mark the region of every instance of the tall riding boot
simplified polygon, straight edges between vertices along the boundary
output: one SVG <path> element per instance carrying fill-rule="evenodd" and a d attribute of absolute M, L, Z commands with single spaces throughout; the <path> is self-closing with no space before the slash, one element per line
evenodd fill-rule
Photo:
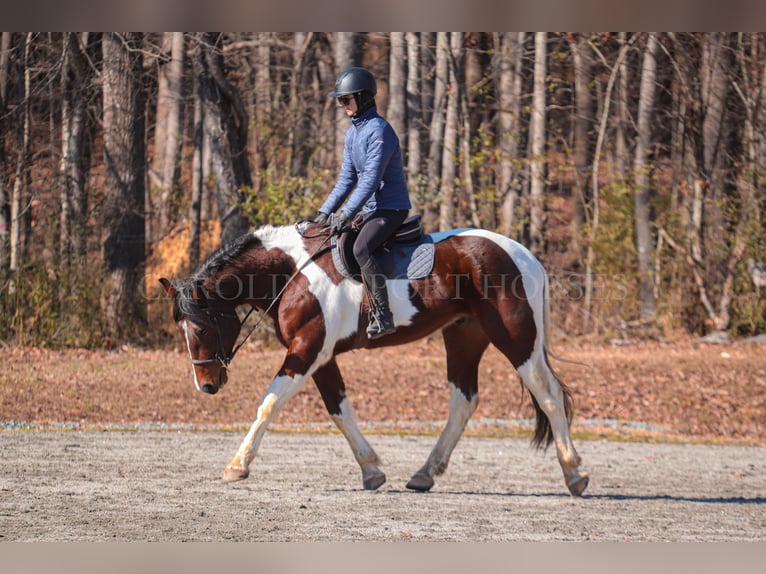
<path fill-rule="evenodd" d="M 371 303 L 371 315 L 367 330 L 368 339 L 376 339 L 385 335 L 395 332 L 396 328 L 394 324 L 393 316 L 389 306 L 388 295 L 385 276 L 374 259 L 370 259 L 361 270 L 364 282 L 373 300 Z"/>

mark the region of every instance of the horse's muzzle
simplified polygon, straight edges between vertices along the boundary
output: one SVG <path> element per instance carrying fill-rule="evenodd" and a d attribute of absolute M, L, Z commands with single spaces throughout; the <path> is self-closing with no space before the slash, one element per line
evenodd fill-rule
<path fill-rule="evenodd" d="M 226 383 L 228 379 L 228 369 L 224 367 L 219 369 L 218 376 L 218 384 L 216 385 L 209 383 L 203 385 L 200 389 L 204 393 L 212 395 L 216 394 Z"/>

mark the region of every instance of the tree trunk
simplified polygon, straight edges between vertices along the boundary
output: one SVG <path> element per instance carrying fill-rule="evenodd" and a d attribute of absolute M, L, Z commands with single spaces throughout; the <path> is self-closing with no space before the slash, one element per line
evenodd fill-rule
<path fill-rule="evenodd" d="M 183 136 L 184 92 L 183 78 L 184 66 L 184 32 L 179 32 L 168 33 L 170 45 L 170 60 L 160 67 L 160 87 L 157 104 L 157 117 L 164 116 L 164 139 L 155 138 L 155 147 L 163 150 L 158 166 L 160 175 L 158 185 L 160 192 L 160 216 L 159 235 L 164 236 L 175 221 L 178 210 L 181 153 Z"/>
<path fill-rule="evenodd" d="M 10 234 L 10 272 L 18 272 L 23 255 L 26 240 L 22 233 L 24 212 L 28 209 L 24 204 L 24 191 L 26 187 L 29 165 L 30 131 L 30 97 L 31 85 L 30 70 L 27 64 L 30 51 L 33 33 L 28 32 L 24 36 L 17 50 L 17 91 L 19 104 L 16 111 L 16 128 L 17 161 L 10 210 L 11 225 Z"/>
<path fill-rule="evenodd" d="M 449 229 L 455 225 L 455 217 L 456 185 L 458 158 L 458 116 L 460 96 L 460 85 L 458 71 L 456 67 L 456 54 L 462 47 L 462 32 L 457 32 L 450 33 L 449 47 L 444 46 L 448 51 L 450 65 L 448 69 L 447 107 L 442 156 L 442 165 L 440 194 L 441 202 L 439 213 L 439 229 L 443 231 Z"/>
<path fill-rule="evenodd" d="M 530 129 L 531 134 L 530 183 L 530 225 L 529 229 L 530 245 L 530 250 L 540 257 L 544 250 L 544 197 L 546 170 L 545 144 L 546 140 L 546 116 L 547 34 L 539 31 L 535 36 L 535 51 L 534 82 Z"/>
<path fill-rule="evenodd" d="M 398 135 L 403 150 L 407 150 L 407 135 L 405 118 L 406 114 L 407 80 L 405 50 L 405 32 L 390 32 L 390 55 L 388 105 L 385 116 Z"/>
<path fill-rule="evenodd" d="M 421 212 L 423 203 L 424 176 L 422 168 L 421 140 L 420 136 L 423 124 L 421 115 L 420 94 L 419 84 L 421 75 L 420 52 L 420 40 L 419 33 L 409 31 L 406 35 L 407 57 L 406 110 L 407 124 L 407 150 L 406 161 L 408 180 L 408 186 L 413 204 L 413 212 Z"/>
<path fill-rule="evenodd" d="M 477 194 L 474 187 L 472 163 L 473 155 L 473 137 L 476 131 L 481 124 L 480 115 L 475 108 L 475 92 L 481 81 L 480 63 L 476 48 L 478 41 L 475 34 L 468 33 L 465 37 L 462 33 L 459 38 L 459 45 L 455 45 L 453 49 L 453 56 L 458 72 L 458 83 L 464 88 L 460 90 L 459 105 L 459 131 L 461 199 L 460 203 L 461 225 L 469 224 L 475 227 L 481 227 L 480 209 Z M 471 48 L 466 44 L 471 41 Z"/>
<path fill-rule="evenodd" d="M 729 128 L 724 121 L 727 103 L 729 60 L 729 47 L 727 43 L 727 33 L 705 33 L 703 40 L 700 77 L 703 112 L 702 134 L 703 142 L 702 160 L 703 176 L 706 184 L 704 191 L 706 196 L 703 205 L 703 249 L 706 254 L 706 279 L 713 284 L 719 284 L 723 282 L 724 261 L 728 258 L 729 246 L 722 239 L 721 231 L 726 227 L 726 216 L 724 209 L 727 191 L 725 168 L 728 142 Z"/>
<path fill-rule="evenodd" d="M 86 255 L 86 240 L 87 198 L 86 179 L 89 162 L 88 149 L 85 140 L 87 124 L 86 104 L 91 83 L 91 77 L 85 53 L 88 43 L 88 32 L 80 34 L 67 32 L 64 36 L 64 59 L 62 69 L 61 130 L 61 143 L 62 149 L 59 169 L 61 180 L 60 242 L 59 251 L 62 263 L 66 265 L 72 257 L 75 261 L 82 261 Z"/>
<path fill-rule="evenodd" d="M 121 340 L 143 328 L 146 322 L 145 300 L 140 292 L 145 262 L 145 208 L 146 162 L 144 117 L 145 105 L 141 79 L 143 63 L 142 33 L 104 33 L 102 42 L 103 56 L 103 116 L 105 179 L 103 257 L 109 277 L 109 295 L 106 304 L 106 326 L 111 335 Z"/>
<path fill-rule="evenodd" d="M 4 112 L 7 108 L 7 86 L 11 56 L 11 32 L 3 32 L 0 36 L 0 110 L 4 110 L 0 115 L 0 279 L 9 266 L 9 240 L 10 218 L 10 205 L 6 183 L 6 175 L 5 138 L 8 130 L 6 116 Z"/>
<path fill-rule="evenodd" d="M 571 241 L 569 251 L 572 262 L 579 264 L 582 256 L 581 231 L 585 216 L 585 207 L 590 201 L 590 187 L 589 182 L 591 158 L 590 149 L 590 131 L 593 124 L 592 97 L 589 85 L 592 79 L 592 63 L 591 50 L 586 36 L 578 33 L 575 41 L 571 45 L 573 57 L 575 100 L 574 135 L 574 166 L 575 178 L 573 190 L 573 216 L 571 224 Z"/>
<path fill-rule="evenodd" d="M 221 243 L 229 243 L 249 229 L 249 222 L 241 207 L 243 186 L 252 188 L 252 180 L 246 153 L 247 131 L 247 119 L 242 103 L 236 90 L 226 79 L 223 67 L 222 34 L 204 33 L 200 47 L 201 51 L 198 92 L 203 106 L 204 134 L 210 148 L 212 169 L 219 217 L 221 224 Z"/>
<path fill-rule="evenodd" d="M 352 66 L 357 65 L 358 55 L 355 44 L 355 32 L 336 32 L 335 54 L 336 76 L 345 70 Z M 343 152 L 345 136 L 349 126 L 347 116 L 341 107 L 336 105 L 336 128 L 335 137 L 336 165 L 341 166 L 343 159 Z"/>
<path fill-rule="evenodd" d="M 189 215 L 190 223 L 190 239 L 188 249 L 189 257 L 190 273 L 197 268 L 200 261 L 200 231 L 204 199 L 205 185 L 204 168 L 204 109 L 201 97 L 197 96 L 194 100 L 193 137 L 192 178 L 191 202 Z M 201 50 L 198 46 L 194 61 L 195 94 L 198 94 L 201 63 Z"/>
<path fill-rule="evenodd" d="M 258 44 L 257 49 L 254 80 L 254 114 L 253 135 L 256 144 L 253 150 L 256 172 L 255 176 L 258 181 L 258 189 L 263 185 L 264 172 L 268 166 L 268 154 L 265 148 L 265 144 L 272 120 L 273 108 L 271 65 L 271 33 L 265 32 L 260 32 L 255 34 Z"/>
<path fill-rule="evenodd" d="M 448 65 L 449 53 L 449 32 L 438 32 L 436 37 L 435 56 L 436 61 L 435 68 L 433 95 L 433 109 L 429 132 L 428 181 L 428 208 L 425 214 L 425 225 L 430 229 L 438 228 L 440 224 L 440 218 L 438 205 L 441 182 L 443 151 L 445 133 L 445 117 L 447 101 L 447 86 L 449 82 L 449 69 Z"/>
<path fill-rule="evenodd" d="M 298 32 L 294 34 L 293 66 L 290 84 L 289 107 L 292 127 L 289 131 L 290 144 L 288 148 L 291 152 L 290 170 L 293 175 L 305 175 L 308 158 L 310 154 L 308 147 L 309 135 L 312 129 L 311 116 L 306 110 L 305 102 L 300 100 L 306 95 L 299 96 L 299 92 L 304 95 L 307 76 L 307 68 L 312 68 L 312 62 L 307 61 L 308 50 L 314 34 Z"/>
<path fill-rule="evenodd" d="M 511 237 L 514 229 L 516 205 L 520 191 L 517 165 L 519 145 L 521 140 L 520 127 L 522 76 L 522 61 L 525 32 L 502 32 L 499 39 L 499 52 L 497 63 L 499 81 L 498 96 L 499 111 L 498 116 L 499 128 L 497 136 L 500 156 L 500 173 L 498 186 L 500 206 L 500 229 L 504 235 Z"/>
<path fill-rule="evenodd" d="M 649 155 L 651 143 L 651 121 L 653 112 L 655 95 L 657 38 L 656 33 L 649 33 L 643 58 L 637 119 L 637 134 L 633 169 L 635 181 L 635 192 L 634 199 L 635 213 L 636 243 L 638 256 L 640 313 L 641 320 L 649 320 L 655 317 L 654 280 L 653 276 L 654 250 L 651 229 L 651 200 L 652 196 L 649 172 Z"/>
<path fill-rule="evenodd" d="M 627 179 L 628 168 L 627 164 L 629 156 L 627 137 L 629 121 L 628 98 L 628 68 L 623 61 L 620 65 L 618 71 L 619 75 L 617 91 L 616 121 L 615 136 L 615 159 L 617 176 L 622 182 Z M 618 42 L 622 50 L 627 44 L 628 40 L 625 32 L 618 33 Z"/>

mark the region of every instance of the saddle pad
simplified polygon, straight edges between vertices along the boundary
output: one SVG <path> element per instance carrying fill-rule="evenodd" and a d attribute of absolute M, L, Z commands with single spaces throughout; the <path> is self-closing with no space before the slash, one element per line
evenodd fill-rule
<path fill-rule="evenodd" d="M 419 279 L 427 276 L 431 273 L 434 263 L 434 243 L 430 236 L 425 235 L 421 243 L 413 244 L 394 244 L 392 248 L 383 254 L 383 258 L 388 260 L 384 266 L 388 272 L 388 279 Z M 358 280 L 358 273 L 351 273 L 348 268 L 340 252 L 336 237 L 332 237 L 331 248 L 333 261 L 337 269 L 344 277 Z"/>

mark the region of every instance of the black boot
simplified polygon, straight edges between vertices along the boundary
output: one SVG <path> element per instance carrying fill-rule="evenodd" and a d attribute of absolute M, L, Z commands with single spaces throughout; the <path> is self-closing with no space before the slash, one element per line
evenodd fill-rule
<path fill-rule="evenodd" d="M 396 328 L 394 324 L 393 316 L 389 306 L 388 295 L 385 276 L 374 259 L 370 259 L 367 263 L 361 270 L 364 282 L 372 298 L 371 305 L 371 315 L 367 330 L 368 339 L 376 339 L 385 335 L 395 332 Z"/>

